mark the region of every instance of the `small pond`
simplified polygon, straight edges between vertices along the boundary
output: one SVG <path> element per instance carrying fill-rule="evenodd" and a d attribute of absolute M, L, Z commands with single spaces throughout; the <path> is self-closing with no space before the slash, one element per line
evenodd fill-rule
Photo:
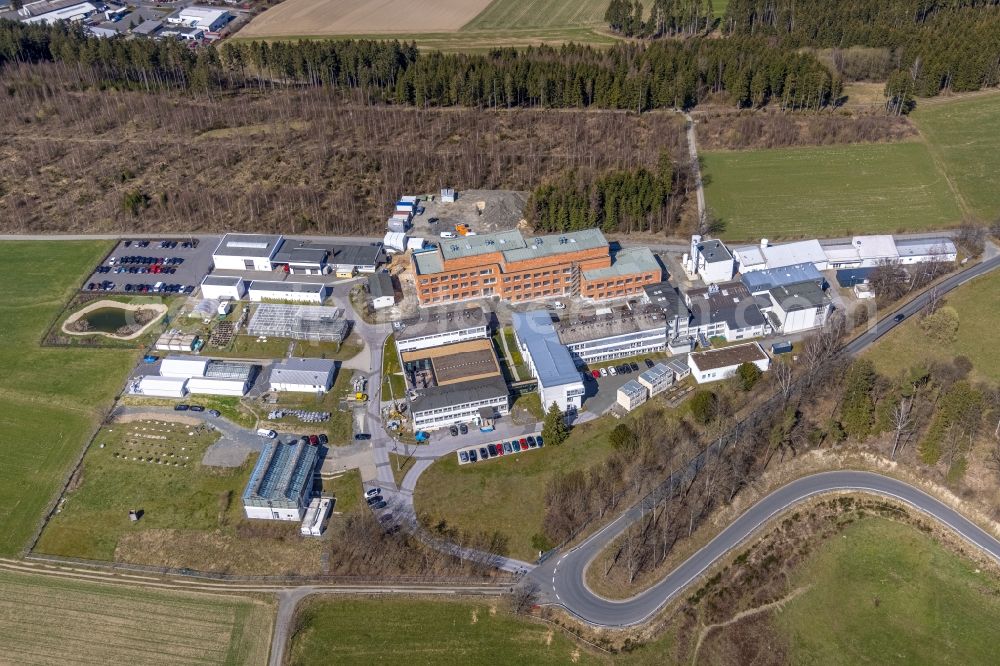
<path fill-rule="evenodd" d="M 124 308 L 110 307 L 103 307 L 88 312 L 83 317 L 88 323 L 91 330 L 99 331 L 107 333 L 114 333 L 122 327 L 134 322 L 130 312 Z"/>

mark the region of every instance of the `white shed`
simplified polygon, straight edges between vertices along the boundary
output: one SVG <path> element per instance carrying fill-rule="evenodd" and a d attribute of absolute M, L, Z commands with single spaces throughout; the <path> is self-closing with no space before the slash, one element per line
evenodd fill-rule
<path fill-rule="evenodd" d="M 204 375 L 208 363 L 208 359 L 190 356 L 169 356 L 161 362 L 160 369 L 160 375 L 164 377 L 172 377 L 181 378 L 200 377 Z"/>
<path fill-rule="evenodd" d="M 233 396 L 243 396 L 247 390 L 247 382 L 240 379 L 232 379 L 196 376 L 189 379 L 187 383 L 187 388 L 190 393 L 195 394 Z"/>
<path fill-rule="evenodd" d="M 181 398 L 187 395 L 186 383 L 188 379 L 180 377 L 166 377 L 151 375 L 142 378 L 139 382 L 138 390 L 140 394 L 147 396 L 175 398 Z"/>
<path fill-rule="evenodd" d="M 286 392 L 324 393 L 331 389 L 336 367 L 335 362 L 330 360 L 311 358 L 290 358 L 272 366 L 269 381 L 271 391 Z"/>
<path fill-rule="evenodd" d="M 238 300 L 242 299 L 246 292 L 246 285 L 244 280 L 239 277 L 228 277 L 224 276 L 208 275 L 203 280 L 201 284 L 201 290 L 204 298 L 220 300 Z"/>

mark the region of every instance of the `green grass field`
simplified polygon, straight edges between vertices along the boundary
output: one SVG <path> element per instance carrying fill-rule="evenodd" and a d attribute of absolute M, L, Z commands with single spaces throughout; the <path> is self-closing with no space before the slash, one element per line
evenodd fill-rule
<path fill-rule="evenodd" d="M 199 427 L 184 424 L 137 421 L 128 423 L 116 423 L 102 429 L 84 460 L 81 487 L 68 493 L 60 512 L 50 520 L 36 548 L 38 552 L 100 560 L 114 560 L 119 542 L 124 534 L 156 529 L 184 528 L 190 530 L 213 531 L 240 520 L 242 511 L 238 497 L 250 473 L 253 457 L 240 468 L 218 468 L 201 466 L 201 460 L 208 447 L 218 439 L 218 434 Z M 144 510 L 141 520 L 133 525 L 127 516 L 132 508 Z"/>
<path fill-rule="evenodd" d="M 40 348 L 38 341 L 89 270 L 101 259 L 109 246 L 106 242 L 10 242 L 0 242 L 0 280 L 4 285 L 0 300 L 0 430 L 5 434 L 0 440 L 0 555 L 13 555 L 26 545 L 39 524 L 46 506 L 59 490 L 72 465 L 138 356 L 136 351 Z"/>
<path fill-rule="evenodd" d="M 997 175 L 1000 171 L 1000 95 L 991 94 L 967 99 L 920 105 L 911 116 L 930 145 L 932 153 L 955 185 L 971 211 L 984 220 L 993 220 L 1000 214 L 1000 189 L 997 185 Z"/>
<path fill-rule="evenodd" d="M 392 399 L 398 400 L 405 396 L 406 390 L 406 384 L 400 364 L 394 336 L 389 336 L 384 344 L 382 362 L 382 400 L 386 401 Z"/>
<path fill-rule="evenodd" d="M 527 29 L 588 26 L 605 26 L 604 15 L 608 6 L 607 0 L 493 0 L 479 15 L 462 27 L 462 31 L 513 31 Z"/>
<path fill-rule="evenodd" d="M 414 502 L 419 515 L 428 514 L 433 525 L 443 518 L 449 526 L 472 532 L 497 530 L 509 537 L 510 556 L 531 561 L 537 558 L 538 552 L 532 545 L 532 536 L 541 532 L 544 513 L 544 496 L 546 484 L 556 473 L 588 468 L 603 459 L 611 450 L 607 435 L 616 423 L 611 419 L 603 419 L 583 425 L 574 430 L 569 440 L 560 446 L 550 446 L 471 465 L 459 465 L 454 455 L 446 456 L 433 464 L 421 477 L 416 489 Z M 518 507 L 511 511 L 494 511 L 489 507 Z M 475 502 L 467 501 L 474 496 Z"/>
<path fill-rule="evenodd" d="M 595 663 L 594 656 L 581 649 L 563 633 L 544 625 L 515 617 L 506 612 L 499 601 L 444 601 L 413 599 L 348 599 L 310 600 L 301 606 L 298 624 L 301 628 L 291 639 L 287 664 L 302 665 L 323 663 L 356 664 L 377 662 L 383 664 L 452 664 L 464 666 L 502 664 L 542 664 Z"/>
<path fill-rule="evenodd" d="M 0 642 L 3 646 L 2 662 L 14 664 L 190 664 L 263 665 L 267 663 L 274 611 L 270 604 L 245 597 L 163 591 L 70 580 L 64 578 L 0 571 Z"/>
<path fill-rule="evenodd" d="M 956 224 L 961 218 L 960 209 L 941 172 L 937 169 L 927 146 L 919 142 L 708 153 L 703 154 L 707 185 L 705 189 L 708 208 L 725 223 L 723 238 L 753 242 L 763 237 L 771 239 L 822 237 L 937 229 Z"/>
<path fill-rule="evenodd" d="M 993 272 L 959 288 L 945 297 L 945 303 L 955 308 L 959 315 L 959 327 L 955 343 L 943 344 L 928 339 L 921 328 L 917 317 L 905 322 L 879 341 L 867 352 L 880 372 L 892 378 L 917 363 L 925 363 L 933 361 L 945 362 L 961 354 L 973 361 L 973 379 L 1000 381 L 1000 355 L 989 341 L 995 339 L 1000 322 L 1000 273 Z"/>
<path fill-rule="evenodd" d="M 950 553 L 929 537 L 909 526 L 871 517 L 855 523 L 824 544 L 799 571 L 793 586 L 810 585 L 808 591 L 788 603 L 773 621 L 790 642 L 790 663 L 839 664 L 880 663 L 918 664 L 989 664 L 996 659 L 995 635 L 1000 618 L 1000 582 L 994 575 L 978 571 L 974 563 Z"/>

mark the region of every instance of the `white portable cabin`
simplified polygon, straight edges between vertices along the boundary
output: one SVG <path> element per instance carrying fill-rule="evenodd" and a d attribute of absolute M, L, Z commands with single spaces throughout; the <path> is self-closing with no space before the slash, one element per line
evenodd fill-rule
<path fill-rule="evenodd" d="M 450 188 L 443 188 L 440 192 L 441 203 L 453 203 L 456 201 L 457 195 L 455 190 Z"/>

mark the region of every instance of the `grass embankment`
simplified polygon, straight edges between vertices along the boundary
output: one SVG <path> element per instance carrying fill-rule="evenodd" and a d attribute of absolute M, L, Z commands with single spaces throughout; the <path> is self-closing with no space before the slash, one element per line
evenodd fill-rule
<path fill-rule="evenodd" d="M 971 212 L 983 220 L 990 221 L 1000 214 L 1000 190 L 997 186 L 996 174 L 1000 172 L 1000 95 L 990 94 L 984 96 L 952 101 L 937 101 L 919 106 L 911 116 L 930 146 L 932 155 L 951 180 Z"/>
<path fill-rule="evenodd" d="M 775 624 L 790 643 L 791 663 L 853 664 L 879 662 L 957 664 L 994 663 L 996 626 L 1000 623 L 1000 582 L 995 575 L 979 571 L 974 563 L 949 552 L 930 537 L 909 526 L 881 519 L 868 518 L 848 526 L 840 536 L 828 540 L 799 570 L 791 586 L 808 585 L 810 589 L 787 604 L 775 617 Z"/>
<path fill-rule="evenodd" d="M 108 242 L 8 242 L 0 242 L 0 281 L 5 286 L 0 294 L 0 430 L 4 433 L 0 440 L 0 555 L 13 555 L 26 545 L 43 516 L 46 506 L 59 490 L 64 479 L 137 358 L 137 351 L 97 349 L 56 349 L 39 347 L 40 339 L 81 281 L 110 248 Z"/>
<path fill-rule="evenodd" d="M 761 238 L 778 239 L 846 236 L 853 234 L 891 233 L 937 229 L 957 224 L 961 218 L 959 206 L 945 178 L 936 166 L 928 147 L 922 141 L 890 144 L 877 144 L 704 153 L 707 205 L 725 224 L 724 239 L 754 242 Z"/>
<path fill-rule="evenodd" d="M 96 664 L 192 664 L 263 665 L 267 663 L 274 611 L 271 604 L 249 597 L 162 591 L 77 581 L 53 577 L 0 571 L 0 626 L 5 662 L 27 664 L 91 663 Z"/>
<path fill-rule="evenodd" d="M 287 357 L 290 347 L 292 357 L 320 358 L 343 361 L 357 356 L 363 348 L 363 341 L 353 332 L 341 345 L 331 342 L 323 342 L 301 341 L 271 337 L 261 343 L 257 337 L 243 335 L 235 337 L 229 349 L 223 350 L 212 348 L 206 350 L 204 354 L 224 357 L 269 359 L 279 359 Z"/>
<path fill-rule="evenodd" d="M 466 665 L 485 664 L 538 664 L 595 663 L 594 657 L 581 649 L 564 634 L 541 624 L 518 618 L 507 613 L 500 601 L 455 601 L 377 598 L 367 599 L 307 600 L 300 609 L 297 625 L 301 627 L 291 638 L 287 663 L 292 665 L 324 663 L 365 663 L 373 660 L 389 664 L 422 663 Z"/>
<path fill-rule="evenodd" d="M 994 340 L 1000 324 L 1000 273 L 993 272 L 961 287 L 946 296 L 944 303 L 958 311 L 959 325 L 955 340 L 949 343 L 943 343 L 932 340 L 921 329 L 919 316 L 904 322 L 867 351 L 880 373 L 892 377 L 920 362 L 946 362 L 959 355 L 967 356 L 973 363 L 972 378 L 1000 381 L 1000 355 L 989 341 Z"/>
<path fill-rule="evenodd" d="M 521 381 L 525 381 L 531 379 L 531 375 L 529 369 L 517 344 L 516 337 L 512 329 L 506 326 L 503 330 L 503 334 L 510 356 L 510 361 L 516 370 Z"/>
<path fill-rule="evenodd" d="M 405 396 L 406 386 L 400 363 L 394 336 L 388 336 L 383 349 L 382 368 L 383 383 L 382 388 L 382 401 L 399 400 Z"/>
<path fill-rule="evenodd" d="M 612 451 L 607 435 L 617 422 L 611 419 L 602 419 L 574 428 L 569 440 L 559 446 L 549 446 L 470 465 L 459 465 L 455 455 L 446 456 L 434 463 L 421 477 L 415 492 L 415 505 L 419 515 L 427 515 L 431 526 L 444 519 L 446 524 L 472 533 L 497 530 L 509 538 L 510 556 L 532 562 L 538 555 L 538 549 L 532 545 L 532 536 L 541 533 L 545 509 L 544 493 L 549 480 L 556 474 L 587 468 L 597 463 Z M 506 506 L 510 510 L 496 510 Z"/>
<path fill-rule="evenodd" d="M 332 510 L 336 514 L 346 514 L 360 503 L 362 494 L 362 484 L 360 470 L 352 469 L 330 479 L 324 479 L 323 484 L 324 493 L 331 495 L 336 499 Z"/>

